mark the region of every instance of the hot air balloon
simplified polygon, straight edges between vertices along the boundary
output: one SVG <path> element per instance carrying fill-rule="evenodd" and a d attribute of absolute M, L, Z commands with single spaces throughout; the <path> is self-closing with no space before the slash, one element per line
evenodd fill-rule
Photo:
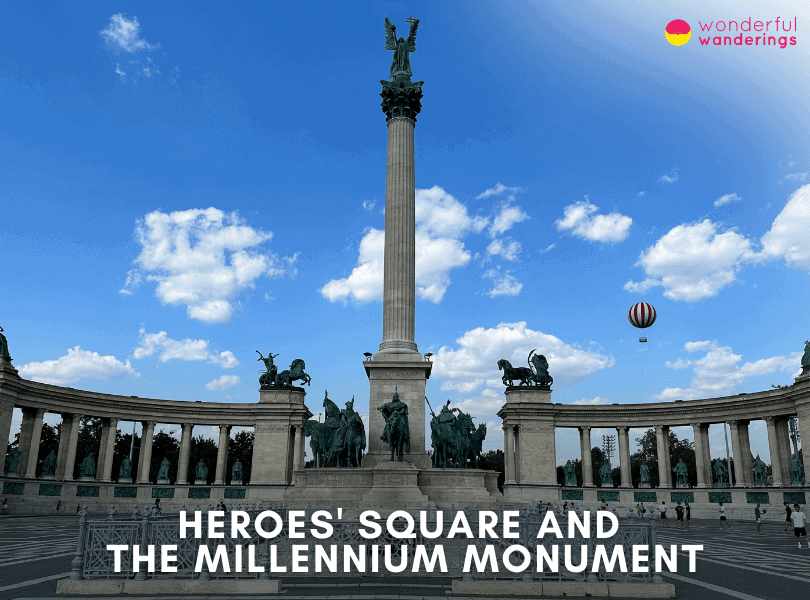
<path fill-rule="evenodd" d="M 657 313 L 654 307 L 648 303 L 640 302 L 633 305 L 628 312 L 628 320 L 634 327 L 643 329 L 651 326 L 656 321 Z"/>

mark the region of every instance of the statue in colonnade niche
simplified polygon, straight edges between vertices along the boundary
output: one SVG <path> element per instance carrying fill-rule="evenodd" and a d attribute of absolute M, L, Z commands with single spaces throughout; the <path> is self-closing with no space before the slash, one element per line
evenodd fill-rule
<path fill-rule="evenodd" d="M 688 480 L 688 468 L 684 460 L 680 458 L 673 471 L 676 475 L 676 487 L 689 487 Z"/>
<path fill-rule="evenodd" d="M 241 483 L 243 476 L 243 469 L 241 461 L 237 458 L 233 465 L 232 470 L 232 483 L 237 482 Z"/>
<path fill-rule="evenodd" d="M 127 455 L 122 461 L 119 471 L 119 478 L 131 479 L 132 461 Z"/>
<path fill-rule="evenodd" d="M 791 485 L 796 486 L 805 486 L 805 476 L 803 467 L 797 455 L 792 453 L 790 467 Z"/>
<path fill-rule="evenodd" d="M 201 481 L 206 482 L 208 473 L 209 470 L 204 462 L 201 458 L 195 469 L 197 481 Z"/>
<path fill-rule="evenodd" d="M 159 481 L 163 480 L 168 481 L 168 474 L 170 463 L 165 456 L 161 464 L 157 476 L 157 480 Z"/>
<path fill-rule="evenodd" d="M 14 448 L 8 452 L 6 459 L 5 472 L 8 474 L 18 474 L 22 461 L 22 457 L 25 452 L 21 452 L 18 448 Z"/>
<path fill-rule="evenodd" d="M 94 458 L 94 453 L 91 452 L 82 462 L 80 467 L 79 477 L 95 477 L 96 471 L 96 466 Z"/>
<path fill-rule="evenodd" d="M 572 486 L 576 487 L 578 484 L 575 467 L 574 463 L 569 459 L 563 469 L 565 476 L 565 486 Z"/>
<path fill-rule="evenodd" d="M 610 461 L 606 460 L 603 464 L 599 471 L 602 485 L 604 487 L 614 487 L 612 476 L 612 469 Z"/>
<path fill-rule="evenodd" d="M 640 470 L 640 484 L 650 484 L 650 473 L 649 468 L 645 461 L 641 463 Z"/>
<path fill-rule="evenodd" d="M 56 455 L 53 449 L 45 458 L 42 465 L 42 475 L 47 476 L 54 475 L 56 467 L 57 461 Z"/>
<path fill-rule="evenodd" d="M 728 478 L 728 473 L 726 465 L 720 459 L 716 459 L 714 463 L 713 469 L 715 474 L 717 487 L 728 487 L 729 483 Z"/>
<path fill-rule="evenodd" d="M 763 486 L 767 485 L 767 473 L 768 471 L 766 463 L 760 459 L 759 455 L 757 455 L 752 464 L 751 468 L 754 472 L 754 484 L 759 486 Z"/>

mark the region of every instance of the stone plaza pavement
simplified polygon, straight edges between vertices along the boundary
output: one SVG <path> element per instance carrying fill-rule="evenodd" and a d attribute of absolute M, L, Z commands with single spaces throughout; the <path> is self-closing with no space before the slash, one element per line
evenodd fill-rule
<path fill-rule="evenodd" d="M 698 554 L 697 573 L 664 574 L 665 581 L 675 584 L 679 600 L 721 600 L 735 598 L 742 600 L 792 600 L 807 597 L 810 586 L 810 550 L 797 548 L 792 532 L 784 532 L 782 525 L 764 524 L 762 534 L 757 534 L 753 522 L 732 522 L 733 529 L 720 531 L 717 521 L 694 521 L 691 530 L 663 529 L 659 534 L 659 544 L 704 544 L 704 551 Z M 54 517 L 0 518 L 0 600 L 24 598 L 56 598 L 56 580 L 68 577 L 76 542 L 76 518 Z M 282 597 L 288 600 L 325 598 L 350 600 L 447 598 L 451 597 L 449 579 L 380 578 L 365 577 L 303 578 L 284 578 Z M 241 596 L 240 600 L 253 597 Z"/>

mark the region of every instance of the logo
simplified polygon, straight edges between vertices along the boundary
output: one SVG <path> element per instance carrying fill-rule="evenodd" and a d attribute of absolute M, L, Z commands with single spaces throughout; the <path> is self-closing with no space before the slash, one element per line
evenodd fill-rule
<path fill-rule="evenodd" d="M 679 19 L 675 19 L 668 23 L 665 29 L 665 35 L 668 42 L 676 46 L 681 46 L 685 44 L 690 40 L 691 34 L 691 27 L 686 21 Z"/>

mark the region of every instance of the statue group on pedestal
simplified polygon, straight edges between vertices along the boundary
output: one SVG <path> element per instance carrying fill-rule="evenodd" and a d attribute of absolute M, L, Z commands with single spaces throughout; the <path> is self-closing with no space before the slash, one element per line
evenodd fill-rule
<path fill-rule="evenodd" d="M 476 430 L 472 416 L 461 411 L 457 408 L 450 408 L 450 399 L 442 407 L 438 415 L 431 410 L 432 419 L 430 423 L 433 454 L 432 467 L 437 468 L 445 468 L 449 467 L 468 468 L 468 460 L 470 468 L 478 468 L 478 459 L 482 451 L 482 447 L 486 434 L 486 424 L 480 424 Z"/>
<path fill-rule="evenodd" d="M 265 371 L 259 371 L 261 374 L 259 380 L 260 385 L 264 387 L 292 387 L 292 381 L 301 380 L 304 384 L 311 385 L 311 379 L 309 375 L 304 371 L 305 367 L 305 363 L 303 359 L 296 359 L 292 361 L 289 369 L 279 372 L 273 359 L 279 355 L 270 353 L 265 357 L 257 350 L 259 357 L 258 361 L 264 362 L 265 366 Z"/>
<path fill-rule="evenodd" d="M 519 381 L 519 385 L 535 385 L 545 389 L 549 389 L 553 382 L 553 378 L 549 374 L 549 365 L 544 355 L 539 354 L 535 354 L 536 348 L 530 352 L 527 360 L 529 367 L 513 367 L 509 361 L 505 359 L 498 360 L 497 364 L 498 368 L 504 372 L 502 379 L 503 384 L 509 386 L 515 386 L 514 381 Z"/>
<path fill-rule="evenodd" d="M 310 444 L 316 468 L 328 467 L 334 458 L 336 467 L 361 467 L 363 451 L 366 447 L 366 437 L 364 425 L 361 416 L 353 410 L 354 397 L 346 403 L 345 409 L 341 410 L 329 397 L 326 390 L 323 405 L 326 417 L 323 423 L 310 419 L 304 423 L 305 436 L 310 437 Z"/>

